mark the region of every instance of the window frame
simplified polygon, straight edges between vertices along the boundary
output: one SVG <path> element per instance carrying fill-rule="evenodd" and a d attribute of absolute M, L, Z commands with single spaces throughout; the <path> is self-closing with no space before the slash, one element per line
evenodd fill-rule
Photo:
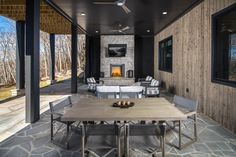
<path fill-rule="evenodd" d="M 159 47 L 158 48 L 159 52 L 159 56 L 158 63 L 159 61 L 158 65 L 158 69 L 161 71 L 172 73 L 173 73 L 173 35 L 170 36 L 160 41 L 159 42 Z M 171 70 L 167 70 L 166 68 L 162 68 L 161 65 L 161 45 L 162 43 L 166 43 L 168 41 L 171 40 L 171 52 L 172 50 L 171 62 L 172 66 L 171 64 Z"/>
<path fill-rule="evenodd" d="M 225 8 L 214 14 L 213 14 L 211 19 L 212 21 L 212 29 L 211 27 L 212 35 L 212 41 L 211 64 L 211 82 L 232 87 L 236 87 L 236 81 L 229 80 L 218 78 L 216 76 L 216 69 L 215 65 L 217 61 L 216 53 L 217 47 L 216 49 L 217 41 L 217 37 L 216 39 L 217 33 L 217 25 L 216 21 L 217 17 L 227 13 L 234 9 L 236 9 L 236 3 L 235 3 L 230 6 Z"/>

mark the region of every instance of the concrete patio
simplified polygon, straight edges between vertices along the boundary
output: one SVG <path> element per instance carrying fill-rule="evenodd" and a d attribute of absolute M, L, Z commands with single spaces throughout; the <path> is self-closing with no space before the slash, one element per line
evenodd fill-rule
<path fill-rule="evenodd" d="M 0 125 L 1 130 L 0 157 L 23 157 L 27 156 L 42 157 L 46 157 L 79 156 L 79 137 L 73 133 L 71 140 L 72 145 L 70 150 L 68 151 L 55 145 L 50 142 L 50 114 L 48 111 L 48 102 L 59 99 L 69 94 L 70 90 L 70 80 L 65 81 L 48 87 L 41 90 L 40 104 L 41 106 L 41 119 L 37 122 L 33 124 L 26 124 L 24 121 L 24 101 L 25 97 L 18 98 L 0 105 L 1 111 L 0 119 L 1 119 Z M 186 157 L 191 156 L 227 156 L 236 157 L 236 136 L 227 131 L 216 122 L 201 114 L 198 115 L 198 141 L 192 145 L 184 149 L 180 150 L 174 148 L 167 145 L 167 156 L 182 156 Z M 130 154 L 134 157 L 138 156 L 139 157 L 147 156 L 147 154 L 155 145 L 159 145 L 155 137 L 145 137 L 141 138 L 132 138 L 132 142 L 134 146 L 138 147 L 138 149 L 132 149 Z M 78 97 L 94 97 L 93 94 L 87 92 L 86 85 L 80 84 L 78 88 L 78 94 L 72 95 L 72 101 Z M 166 141 L 177 143 L 177 134 L 171 131 L 167 131 Z M 89 138 L 88 143 L 88 147 L 95 147 L 95 143 L 101 142 L 105 139 L 97 137 L 95 138 Z M 166 98 L 172 102 L 172 96 L 164 92 L 162 92 L 161 96 Z M 105 142 L 109 147 L 112 143 L 112 140 L 107 136 Z M 139 148 L 137 142 L 142 142 L 142 147 Z M 183 128 L 185 130 L 190 132 L 191 128 Z M 97 157 L 91 154 L 89 156 Z M 156 156 L 160 156 L 160 154 L 156 154 Z M 63 130 L 60 134 L 63 135 Z M 60 136 L 61 139 L 64 136 Z M 100 149 L 98 152 L 102 152 Z"/>

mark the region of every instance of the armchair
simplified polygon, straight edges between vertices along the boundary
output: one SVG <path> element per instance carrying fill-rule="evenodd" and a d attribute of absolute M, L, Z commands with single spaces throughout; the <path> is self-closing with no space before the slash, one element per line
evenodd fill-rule
<path fill-rule="evenodd" d="M 149 85 L 145 86 L 145 96 L 148 97 L 156 97 L 154 96 L 159 97 L 160 92 L 159 91 L 159 81 L 158 81 L 154 79 L 153 79 Z"/>
<path fill-rule="evenodd" d="M 139 78 L 138 81 L 139 82 L 141 83 L 141 86 L 146 86 L 150 84 L 153 78 L 154 77 L 148 76 L 145 78 Z"/>
<path fill-rule="evenodd" d="M 88 87 L 88 91 L 93 92 L 97 91 L 96 90 L 96 86 L 98 85 L 101 85 L 105 83 L 101 80 L 95 80 L 95 78 L 93 77 L 89 78 L 87 78 Z"/>

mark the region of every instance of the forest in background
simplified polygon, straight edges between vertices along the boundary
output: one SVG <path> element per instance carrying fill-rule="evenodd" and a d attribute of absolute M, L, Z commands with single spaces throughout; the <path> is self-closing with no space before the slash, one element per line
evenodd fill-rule
<path fill-rule="evenodd" d="M 9 20 L 10 28 L 11 31 L 4 31 L 4 28 L 0 28 L 0 86 L 11 85 L 15 84 L 16 80 L 16 33 L 15 22 Z M 55 60 L 56 64 L 55 67 L 56 79 L 63 77 L 67 78 L 70 76 L 71 62 L 71 35 L 56 35 L 55 50 Z M 40 80 L 47 80 L 49 77 L 49 66 L 50 49 L 49 34 L 41 31 L 40 34 Z M 85 65 L 85 35 L 78 35 L 78 75 L 84 71 Z"/>

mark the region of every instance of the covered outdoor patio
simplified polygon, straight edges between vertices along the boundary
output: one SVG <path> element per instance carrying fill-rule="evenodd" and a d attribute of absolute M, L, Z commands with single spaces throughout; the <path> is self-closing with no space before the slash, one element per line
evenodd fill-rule
<path fill-rule="evenodd" d="M 180 1 L 172 0 L 165 1 L 147 0 L 74 0 L 0 0 L 0 15 L 16 21 L 16 86 L 15 93 L 20 96 L 5 101 L 0 104 L 0 157 L 24 157 L 28 156 L 41 157 L 84 156 L 93 157 L 113 157 L 178 156 L 182 157 L 193 156 L 229 156 L 236 157 L 236 89 L 236 27 L 235 23 L 236 7 L 236 0 L 184 0 Z M 55 71 L 55 36 L 62 34 L 71 34 L 71 51 L 70 55 L 71 65 L 71 78 L 56 84 Z M 40 30 L 50 34 L 50 55 L 49 66 L 50 86 L 40 89 Z M 81 33 L 86 35 L 86 61 L 83 75 L 78 76 L 78 37 Z"/>

